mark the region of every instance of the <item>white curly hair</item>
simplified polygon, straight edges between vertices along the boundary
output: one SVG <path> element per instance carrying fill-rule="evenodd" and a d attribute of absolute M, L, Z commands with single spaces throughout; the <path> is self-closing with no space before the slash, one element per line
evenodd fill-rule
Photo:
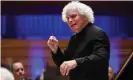
<path fill-rule="evenodd" d="M 69 11 L 76 10 L 82 15 L 85 15 L 87 17 L 88 21 L 88 22 L 93 23 L 94 23 L 94 14 L 92 13 L 94 13 L 90 6 L 86 5 L 85 4 L 78 1 L 73 1 L 69 3 L 63 8 L 62 15 L 62 20 L 65 22 L 67 22 L 67 13 L 69 13 Z"/>

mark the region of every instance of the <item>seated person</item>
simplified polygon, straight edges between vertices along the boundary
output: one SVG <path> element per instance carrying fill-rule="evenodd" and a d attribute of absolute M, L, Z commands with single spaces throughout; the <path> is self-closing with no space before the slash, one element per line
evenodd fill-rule
<path fill-rule="evenodd" d="M 15 63 L 14 61 L 12 65 L 13 69 L 13 73 L 15 73 L 15 75 L 19 76 L 21 80 L 29 80 L 29 79 L 25 77 L 25 73 L 23 64 L 21 62 L 17 61 Z"/>

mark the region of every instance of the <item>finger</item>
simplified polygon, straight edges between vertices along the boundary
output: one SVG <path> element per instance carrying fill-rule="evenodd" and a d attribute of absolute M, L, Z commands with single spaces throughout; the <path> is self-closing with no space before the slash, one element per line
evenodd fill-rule
<path fill-rule="evenodd" d="M 60 67 L 60 71 L 63 76 L 63 69 L 64 63 L 62 63 Z"/>
<path fill-rule="evenodd" d="M 49 38 L 50 43 L 51 41 L 52 43 L 53 38 L 51 35 Z"/>
<path fill-rule="evenodd" d="M 48 47 L 49 46 L 51 46 L 50 41 L 49 39 L 47 42 Z"/>
<path fill-rule="evenodd" d="M 64 61 L 60 67 L 60 71 L 63 76 L 65 73 L 65 71 L 66 67 L 67 67 L 65 62 Z"/>
<path fill-rule="evenodd" d="M 65 64 L 63 71 L 63 77 L 65 75 L 68 69 L 68 66 Z"/>
<path fill-rule="evenodd" d="M 49 46 L 53 46 L 51 45 L 55 43 L 52 42 L 51 43 L 49 39 L 47 43 L 48 45 Z"/>
<path fill-rule="evenodd" d="M 52 42 L 55 40 L 53 38 L 49 38 L 49 41 Z"/>
<path fill-rule="evenodd" d="M 51 38 L 49 39 L 50 43 L 57 43 L 59 41 L 57 39 Z"/>
<path fill-rule="evenodd" d="M 65 76 L 69 75 L 70 69 L 71 68 L 67 68 L 65 75 L 67 75 Z"/>
<path fill-rule="evenodd" d="M 47 45 L 53 45 L 58 43 L 58 40 L 55 40 L 51 39 L 53 40 L 49 39 L 47 43 L 49 44 Z"/>

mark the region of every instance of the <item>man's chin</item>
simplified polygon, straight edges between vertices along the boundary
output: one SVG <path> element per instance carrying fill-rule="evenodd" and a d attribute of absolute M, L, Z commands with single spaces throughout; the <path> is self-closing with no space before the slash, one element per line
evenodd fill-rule
<path fill-rule="evenodd" d="M 72 30 L 72 32 L 77 33 L 77 31 Z"/>
<path fill-rule="evenodd" d="M 74 29 L 71 29 L 72 32 L 77 33 L 78 31 Z"/>

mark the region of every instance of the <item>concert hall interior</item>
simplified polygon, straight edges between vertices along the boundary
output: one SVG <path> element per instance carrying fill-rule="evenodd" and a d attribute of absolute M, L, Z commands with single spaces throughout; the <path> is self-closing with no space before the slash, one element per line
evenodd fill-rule
<path fill-rule="evenodd" d="M 23 65 L 25 70 L 25 76 L 33 80 L 34 80 L 43 73 L 45 79 L 43 80 L 68 80 L 67 76 L 65 77 L 61 75 L 58 67 L 54 63 L 51 55 L 50 50 L 47 45 L 47 41 L 49 37 L 49 36 L 53 35 L 56 36 L 60 43 L 59 44 L 62 50 L 67 46 L 69 40 L 71 35 L 73 34 L 66 23 L 63 22 L 61 18 L 61 14 L 63 7 L 70 1 L 1 1 L 1 63 L 7 66 L 12 70 L 14 61 L 18 61 L 22 62 Z M 95 16 L 95 21 L 94 23 L 100 27 L 106 32 L 109 37 L 110 43 L 110 56 L 109 65 L 112 67 L 114 75 L 114 80 L 133 80 L 133 67 L 131 68 L 133 65 L 133 12 L 133 2 L 129 1 L 80 1 L 88 5 L 93 9 Z M 125 76 L 121 74 L 130 74 L 128 78 L 119 78 L 123 76 Z M 15 74 L 15 80 L 19 80 L 17 76 Z M 130 64 L 129 68 L 127 66 Z"/>

